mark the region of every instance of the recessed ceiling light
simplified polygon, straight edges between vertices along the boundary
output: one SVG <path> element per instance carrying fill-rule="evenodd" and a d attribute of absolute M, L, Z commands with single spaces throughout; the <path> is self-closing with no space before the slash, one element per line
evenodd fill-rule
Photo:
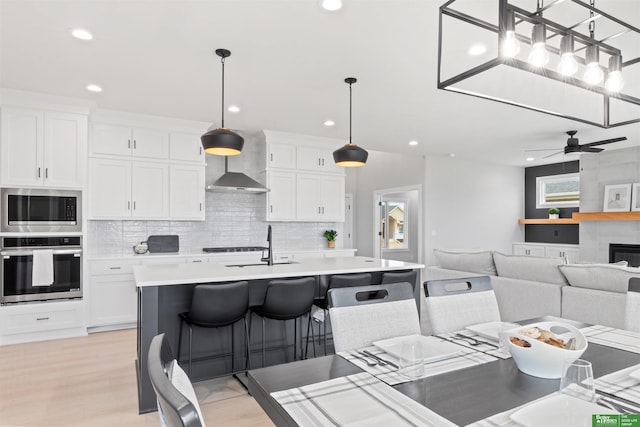
<path fill-rule="evenodd" d="M 77 38 L 83 40 L 92 40 L 93 38 L 92 34 L 87 31 L 83 29 L 73 29 L 72 31 L 72 35 Z"/>
<path fill-rule="evenodd" d="M 326 120 L 324 123 L 325 126 L 330 127 L 335 125 L 335 122 L 332 120 Z"/>
<path fill-rule="evenodd" d="M 478 56 L 484 54 L 487 50 L 486 46 L 484 45 L 478 44 L 471 46 L 468 50 L 468 54 L 472 56 Z"/>
<path fill-rule="evenodd" d="M 87 86 L 86 89 L 93 92 L 102 92 L 102 88 L 100 86 L 93 84 L 91 84 Z"/>
<path fill-rule="evenodd" d="M 228 111 L 233 113 L 237 113 L 240 112 L 240 108 L 236 105 L 232 105 L 228 107 Z"/>
<path fill-rule="evenodd" d="M 453 158 L 457 155 L 454 153 L 449 153 L 448 156 L 452 158 Z"/>
<path fill-rule="evenodd" d="M 527 157 L 526 160 L 528 162 L 529 162 L 536 160 L 532 157 Z"/>
<path fill-rule="evenodd" d="M 413 140 L 409 142 L 409 145 L 412 146 L 416 146 L 418 145 L 418 141 L 414 140 Z"/>
<path fill-rule="evenodd" d="M 325 10 L 332 11 L 336 11 L 342 8 L 342 1 L 340 0 L 321 0 L 321 5 Z"/>

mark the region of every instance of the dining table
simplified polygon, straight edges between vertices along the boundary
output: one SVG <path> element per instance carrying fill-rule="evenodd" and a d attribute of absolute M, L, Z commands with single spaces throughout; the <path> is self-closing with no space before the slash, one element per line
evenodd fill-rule
<path fill-rule="evenodd" d="M 524 405 L 558 391 L 561 380 L 539 378 L 521 372 L 513 359 L 507 355 L 455 368 L 414 380 L 395 383 L 387 381 L 390 387 L 453 425 L 464 426 L 475 423 Z M 355 357 L 342 353 L 250 370 L 247 374 L 249 392 L 277 426 L 295 426 L 299 425 L 281 403 L 284 392 L 340 379 L 356 377 L 365 371 Z M 596 379 L 640 364 L 640 349 L 610 346 L 605 339 L 598 340 L 595 335 L 580 358 L 591 362 Z M 584 323 L 548 316 L 515 322 L 524 325 L 550 320 L 567 322 L 579 328 L 590 327 Z M 484 357 L 498 354 L 488 346 L 484 352 L 471 345 L 467 345 L 465 351 L 475 351 Z M 462 345 L 471 341 L 462 339 L 456 342 Z M 611 413 L 609 409 L 603 407 L 603 413 Z M 614 328 L 605 328 L 608 332 Z M 358 359 L 363 359 L 353 352 Z M 480 342 L 488 342 L 482 338 Z"/>

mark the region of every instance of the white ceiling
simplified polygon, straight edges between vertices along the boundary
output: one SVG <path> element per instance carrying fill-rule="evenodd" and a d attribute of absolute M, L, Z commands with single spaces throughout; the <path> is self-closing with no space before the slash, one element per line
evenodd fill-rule
<path fill-rule="evenodd" d="M 344 0 L 343 10 L 332 13 L 320 9 L 317 0 L 0 0 L 0 87 L 46 93 L 91 100 L 100 108 L 220 123 L 220 59 L 212 53 L 217 48 L 227 48 L 233 53 L 226 63 L 226 102 L 241 107 L 241 113 L 225 115 L 226 126 L 250 132 L 267 129 L 344 139 L 348 139 L 348 86 L 343 80 L 350 75 L 359 79 L 353 87 L 353 142 L 372 150 L 477 158 L 504 164 L 525 166 L 575 159 L 561 155 L 525 163 L 525 149 L 563 148 L 567 130 L 578 129 L 581 143 L 627 135 L 629 141 L 612 145 L 608 149 L 640 145 L 640 124 L 604 129 L 511 106 L 437 89 L 438 8 L 443 1 L 421 0 Z M 604 10 L 607 2 L 625 5 L 624 19 L 640 28 L 640 0 L 598 0 L 597 5 Z M 82 27 L 94 33 L 94 41 L 80 41 L 70 36 L 70 28 Z M 95 95 L 84 88 L 90 83 L 101 85 L 105 91 Z M 337 123 L 330 129 L 322 124 L 329 118 Z M 409 147 L 408 141 L 419 140 L 419 147 Z M 554 151 L 535 153 L 538 158 Z"/>

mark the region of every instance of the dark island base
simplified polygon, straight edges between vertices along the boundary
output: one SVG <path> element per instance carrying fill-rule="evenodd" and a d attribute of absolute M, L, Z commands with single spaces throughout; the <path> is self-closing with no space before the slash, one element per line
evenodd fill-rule
<path fill-rule="evenodd" d="M 147 362 L 146 357 L 151 339 L 159 333 L 165 333 L 173 351 L 186 371 L 188 362 L 188 326 L 184 326 L 181 354 L 177 356 L 180 321 L 178 313 L 189 311 L 194 284 L 183 284 L 181 285 L 149 286 L 138 288 L 137 372 L 139 403 L 139 414 L 156 411 L 156 398 L 147 373 Z M 194 327 L 192 350 L 192 371 L 190 376 L 192 383 L 232 374 L 231 351 L 231 327 L 208 329 Z M 281 321 L 265 319 L 265 367 L 294 361 L 293 345 L 294 327 L 293 321 Z M 250 369 L 262 367 L 262 319 L 254 315 L 251 324 Z M 238 322 L 233 327 L 235 342 L 234 371 L 243 371 L 246 363 L 243 322 Z M 249 291 L 250 305 L 258 305 L 262 303 L 269 280 L 249 280 Z M 324 356 L 324 343 L 319 339 L 318 332 L 324 330 L 324 325 L 313 322 L 316 344 L 316 350 L 314 355 L 312 340 L 309 340 L 308 357 Z M 298 325 L 297 357 L 300 358 L 300 342 L 304 346 L 307 329 L 307 318 L 297 319 Z M 316 276 L 317 296 L 324 295 L 330 276 Z M 419 309 L 420 305 L 419 278 L 414 287 L 414 295 Z M 330 321 L 327 326 L 328 336 L 328 353 L 334 352 L 330 338 Z M 372 272 L 372 281 L 378 284 L 381 278 L 381 272 Z"/>

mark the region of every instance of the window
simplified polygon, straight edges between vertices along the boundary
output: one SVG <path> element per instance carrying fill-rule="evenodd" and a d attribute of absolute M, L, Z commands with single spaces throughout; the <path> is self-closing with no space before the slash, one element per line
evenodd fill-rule
<path fill-rule="evenodd" d="M 404 220 L 406 212 L 407 203 L 403 201 L 382 201 L 380 204 L 380 216 L 381 220 L 380 229 L 380 247 L 383 249 L 404 249 L 408 247 L 404 231 Z"/>
<path fill-rule="evenodd" d="M 570 174 L 566 174 L 536 177 L 536 208 L 567 207 L 578 207 L 580 198 L 580 188 L 579 173 L 574 173 Z"/>

